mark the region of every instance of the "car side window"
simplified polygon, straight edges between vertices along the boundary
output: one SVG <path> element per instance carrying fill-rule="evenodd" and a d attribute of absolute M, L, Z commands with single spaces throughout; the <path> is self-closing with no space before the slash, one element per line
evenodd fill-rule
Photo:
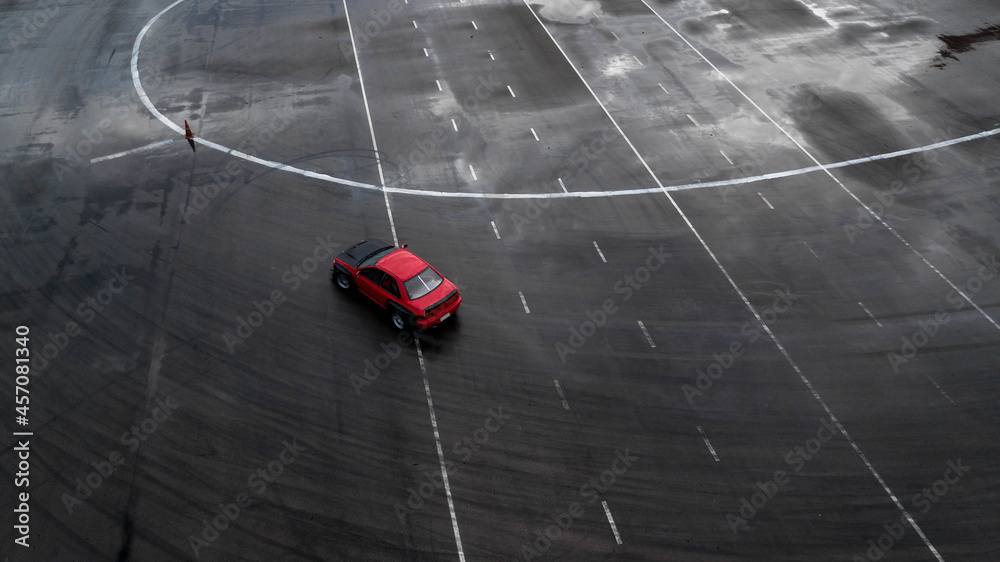
<path fill-rule="evenodd" d="M 382 281 L 385 276 L 384 272 L 376 268 L 372 267 L 373 268 L 362 269 L 359 275 L 367 279 L 377 286 L 381 285 Z"/>
<path fill-rule="evenodd" d="M 397 298 L 400 296 L 398 285 L 394 278 L 389 275 L 385 275 L 383 279 L 381 284 L 381 288 L 385 290 L 390 294 Z"/>

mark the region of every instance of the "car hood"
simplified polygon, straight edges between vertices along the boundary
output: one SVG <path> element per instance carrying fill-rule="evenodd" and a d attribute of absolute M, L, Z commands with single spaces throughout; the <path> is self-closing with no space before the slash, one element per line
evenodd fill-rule
<path fill-rule="evenodd" d="M 357 267 L 358 263 L 366 257 L 376 252 L 393 246 L 392 244 L 380 239 L 367 239 L 338 254 L 337 259 L 346 264 L 352 267 Z"/>

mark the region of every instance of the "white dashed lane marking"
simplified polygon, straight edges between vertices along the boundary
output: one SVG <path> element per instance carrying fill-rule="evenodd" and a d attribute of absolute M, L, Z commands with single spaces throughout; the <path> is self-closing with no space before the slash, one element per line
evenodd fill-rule
<path fill-rule="evenodd" d="M 861 307 L 866 314 L 876 323 L 879 328 L 883 327 L 879 321 L 872 313 L 860 300 L 857 304 Z"/>
<path fill-rule="evenodd" d="M 761 192 L 757 192 L 758 195 L 768 207 L 772 210 L 774 210 L 774 208 L 772 204 L 763 196 Z"/>
<path fill-rule="evenodd" d="M 597 242 L 595 241 L 594 240 L 593 244 L 599 256 L 604 263 L 608 263 L 604 255 Z"/>
<path fill-rule="evenodd" d="M 929 375 L 925 375 L 931 383 L 952 405 L 956 405 L 955 401 L 942 389 L 935 379 L 934 379 Z"/>
<path fill-rule="evenodd" d="M 608 520 L 612 530 L 617 544 L 622 545 L 622 540 L 618 531 L 616 525 L 609 508 L 607 501 L 601 501 Z"/>
<path fill-rule="evenodd" d="M 646 338 L 648 343 L 652 347 L 650 348 L 655 348 L 656 346 L 646 328 L 641 320 L 637 322 L 639 326 Z"/>
<path fill-rule="evenodd" d="M 707 447 L 716 462 L 720 462 L 720 459 L 710 441 L 700 425 L 697 428 Z"/>
<path fill-rule="evenodd" d="M 570 410 L 569 406 L 562 389 L 558 380 L 553 380 L 555 386 L 563 406 L 565 410 Z"/>

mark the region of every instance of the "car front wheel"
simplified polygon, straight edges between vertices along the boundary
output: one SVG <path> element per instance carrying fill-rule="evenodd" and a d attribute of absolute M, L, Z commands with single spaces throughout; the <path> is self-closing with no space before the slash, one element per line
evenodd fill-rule
<path fill-rule="evenodd" d="M 346 290 L 350 289 L 353 283 L 351 277 L 345 273 L 341 271 L 337 271 L 335 277 L 336 283 L 341 289 Z"/>

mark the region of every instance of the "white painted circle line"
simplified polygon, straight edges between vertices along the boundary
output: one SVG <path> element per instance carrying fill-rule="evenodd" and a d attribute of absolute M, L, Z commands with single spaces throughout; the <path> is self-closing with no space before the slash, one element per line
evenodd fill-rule
<path fill-rule="evenodd" d="M 132 149 L 105 156 L 97 157 L 91 159 L 89 163 L 93 164 L 147 151 L 173 143 L 176 139 L 166 139 Z"/>
<path fill-rule="evenodd" d="M 521 193 L 477 193 L 441 191 L 385 186 L 384 191 L 392 194 L 465 199 L 498 199 L 502 200 L 580 198 L 606 198 L 660 193 L 664 190 L 673 191 L 749 184 L 818 172 L 896 158 L 948 147 L 994 136 L 1000 134 L 1000 127 L 990 130 L 924 146 L 834 163 L 740 178 L 707 182 L 695 182 L 670 186 L 609 191 L 592 191 Z M 380 186 L 332 176 L 251 155 L 196 136 L 193 141 L 201 145 L 259 165 L 320 181 L 374 191 L 383 191 Z M 131 61 L 131 71 L 134 87 L 141 102 L 154 117 L 176 133 L 183 135 L 185 130 L 165 116 L 153 105 L 141 83 L 138 67 L 138 54 L 144 36 L 158 19 L 185 0 L 177 0 L 158 13 L 140 30 L 133 45 Z"/>

